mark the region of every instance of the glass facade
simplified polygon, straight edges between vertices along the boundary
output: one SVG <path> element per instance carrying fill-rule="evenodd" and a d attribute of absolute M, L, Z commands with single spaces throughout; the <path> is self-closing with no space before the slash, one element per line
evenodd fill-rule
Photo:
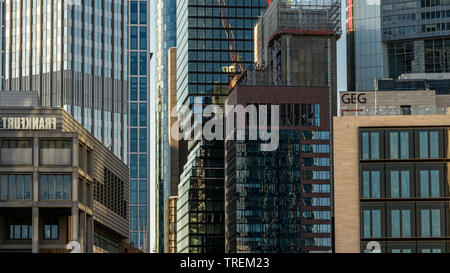
<path fill-rule="evenodd" d="M 156 4 L 157 8 L 157 49 L 158 53 L 157 60 L 157 87 L 158 99 L 157 128 L 158 132 L 157 151 L 157 171 L 158 169 L 157 179 L 159 186 L 157 206 L 158 222 L 158 249 L 160 253 L 164 251 L 164 225 L 165 211 L 164 213 L 165 202 L 172 194 L 175 195 L 169 188 L 169 143 L 168 124 L 170 111 L 168 103 L 168 98 L 169 94 L 168 85 L 169 56 L 168 52 L 171 47 L 177 47 L 177 32 L 176 28 L 177 20 L 177 0 L 158 0 Z"/>
<path fill-rule="evenodd" d="M 5 21 L 4 26 L 5 54 L 4 62 L 5 90 L 34 90 L 39 92 L 42 106 L 61 106 L 89 131 L 92 133 L 125 162 L 127 161 L 127 139 L 126 135 L 127 119 L 126 89 L 128 69 L 127 62 L 128 1 L 123 0 L 117 1 L 108 0 L 102 1 L 87 0 L 83 1 L 63 1 L 9 0 L 4 2 Z"/>
<path fill-rule="evenodd" d="M 450 231 L 448 226 L 450 197 L 448 185 L 448 155 L 445 149 L 448 144 L 449 128 L 399 128 L 381 129 L 360 129 L 361 144 L 360 167 L 361 244 L 361 249 L 365 250 L 368 242 L 377 241 L 381 243 L 382 252 L 395 253 L 441 253 L 450 252 L 448 236 Z"/>
<path fill-rule="evenodd" d="M 382 36 L 380 10 L 382 0 L 347 0 L 347 27 L 348 45 L 347 54 L 351 57 L 348 64 L 349 78 L 350 81 L 348 85 L 349 90 L 373 90 L 374 86 L 374 79 L 383 77 L 383 59 Z"/>
<path fill-rule="evenodd" d="M 225 96 L 228 95 L 228 87 L 230 76 L 226 71 L 233 64 L 230 53 L 237 56 L 237 63 L 248 64 L 253 64 L 253 52 L 254 26 L 258 18 L 267 6 L 267 0 L 226 0 L 222 1 L 210 0 L 194 0 L 190 1 L 179 1 L 177 7 L 177 105 L 183 104 L 198 109 L 202 109 L 209 104 L 223 105 Z M 223 174 L 224 164 L 223 159 L 216 158 L 217 154 L 224 155 L 224 142 L 200 142 L 189 143 L 188 157 L 180 183 L 178 195 L 180 199 L 177 203 L 177 252 L 195 252 L 204 253 L 208 252 L 223 253 L 225 249 L 223 222 L 224 212 L 223 203 L 224 189 Z M 203 187 L 198 192 L 198 196 L 188 194 L 191 188 Z M 194 165 L 197 158 L 205 163 L 205 167 Z M 197 204 L 197 200 L 200 196 L 209 202 L 201 202 Z M 206 155 L 197 155 L 198 151 L 204 151 Z M 202 210 L 210 211 L 205 214 Z M 208 193 L 203 197 L 204 192 Z"/>
<path fill-rule="evenodd" d="M 374 90 L 374 79 L 387 78 L 397 79 L 401 74 L 410 73 L 444 73 L 450 71 L 450 20 L 450 1 L 445 0 L 431 1 L 416 0 L 412 1 L 378 0 L 373 1 L 369 0 L 355 1 L 347 0 L 347 20 L 348 40 L 349 70 L 349 86 L 357 90 Z"/>
<path fill-rule="evenodd" d="M 261 141 L 235 141 L 227 142 L 227 153 L 226 184 L 226 251 L 232 253 L 289 253 L 332 252 L 331 219 L 331 164 L 330 133 L 326 131 L 313 131 L 298 124 L 294 128 L 288 129 L 286 125 L 281 127 L 279 148 L 273 152 L 260 152 Z"/>
<path fill-rule="evenodd" d="M 150 204 L 149 200 L 150 194 L 150 157 L 150 102 L 150 69 L 149 65 L 152 54 L 150 51 L 150 3 L 147 1 L 129 1 L 129 72 L 128 78 L 129 125 L 128 129 L 129 139 L 129 149 L 130 185 L 130 244 L 146 252 L 150 252 L 150 236 L 149 232 L 150 222 Z"/>

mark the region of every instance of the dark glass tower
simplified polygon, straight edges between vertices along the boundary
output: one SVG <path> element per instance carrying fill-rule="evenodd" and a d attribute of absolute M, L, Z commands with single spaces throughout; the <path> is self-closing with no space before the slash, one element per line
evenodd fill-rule
<path fill-rule="evenodd" d="M 223 105 L 225 97 L 228 93 L 229 75 L 226 71 L 233 65 L 231 54 L 237 57 L 234 63 L 253 64 L 253 52 L 254 26 L 258 18 L 267 6 L 267 0 L 218 0 L 195 0 L 193 1 L 179 1 L 177 8 L 177 99 L 178 105 L 185 104 L 194 109 L 196 114 L 201 114 L 203 108 L 209 104 L 216 104 Z M 177 251 L 183 253 L 195 253 L 224 252 L 224 163 L 223 159 L 224 149 L 223 141 L 208 142 L 204 141 L 191 141 L 188 145 L 189 152 L 185 162 L 184 170 L 181 176 L 178 194 L 179 200 L 177 204 Z"/>

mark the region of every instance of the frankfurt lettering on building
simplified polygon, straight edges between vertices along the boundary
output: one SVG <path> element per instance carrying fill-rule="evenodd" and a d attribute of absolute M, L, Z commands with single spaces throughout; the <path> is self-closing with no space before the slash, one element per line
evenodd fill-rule
<path fill-rule="evenodd" d="M 0 130 L 56 130 L 56 117 L 2 117 L 0 120 L 2 121 L 0 125 Z"/>

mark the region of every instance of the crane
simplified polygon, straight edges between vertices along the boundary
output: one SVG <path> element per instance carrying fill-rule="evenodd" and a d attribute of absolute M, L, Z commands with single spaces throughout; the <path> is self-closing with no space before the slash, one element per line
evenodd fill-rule
<path fill-rule="evenodd" d="M 220 6 L 222 22 L 227 37 L 228 43 L 228 50 L 229 50 L 232 62 L 232 65 L 227 67 L 222 68 L 223 71 L 230 74 L 230 80 L 234 78 L 234 77 L 245 69 L 240 61 L 243 60 L 237 51 L 235 38 L 234 33 L 229 22 L 229 18 L 228 11 L 226 5 L 226 0 L 217 0 L 219 6 Z M 268 6 L 270 6 L 273 0 L 268 0 Z"/>
<path fill-rule="evenodd" d="M 225 0 L 217 0 L 220 7 L 221 13 L 222 23 L 227 37 L 228 43 L 228 49 L 230 53 L 232 64 L 231 66 L 222 68 L 224 72 L 230 73 L 230 79 L 236 75 L 244 70 L 242 64 L 238 62 L 242 59 L 241 58 L 238 53 L 236 47 L 236 42 L 235 38 L 234 33 L 229 22 L 228 11 L 226 5 Z M 239 72 L 238 70 L 239 67 Z"/>

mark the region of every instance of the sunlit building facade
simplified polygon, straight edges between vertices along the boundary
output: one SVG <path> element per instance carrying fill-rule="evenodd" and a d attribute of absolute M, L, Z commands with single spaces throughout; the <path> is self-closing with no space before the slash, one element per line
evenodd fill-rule
<path fill-rule="evenodd" d="M 156 4 L 157 24 L 157 69 L 157 148 L 157 152 L 156 156 L 157 164 L 157 170 L 156 179 L 158 186 L 157 198 L 156 203 L 158 248 L 159 253 L 164 251 L 164 235 L 165 203 L 171 195 L 176 195 L 176 193 L 170 192 L 169 185 L 169 131 L 168 124 L 170 112 L 169 105 L 169 48 L 176 47 L 177 35 L 176 24 L 177 0 L 158 0 Z"/>
<path fill-rule="evenodd" d="M 126 97 L 127 79 L 127 43 L 128 1 L 123 0 L 115 1 L 110 0 L 100 1 L 85 0 L 64 1 L 6 0 L 5 5 L 5 90 L 34 90 L 39 92 L 42 105 L 63 107 L 69 113 L 117 156 L 126 162 L 127 148 L 127 101 Z"/>

